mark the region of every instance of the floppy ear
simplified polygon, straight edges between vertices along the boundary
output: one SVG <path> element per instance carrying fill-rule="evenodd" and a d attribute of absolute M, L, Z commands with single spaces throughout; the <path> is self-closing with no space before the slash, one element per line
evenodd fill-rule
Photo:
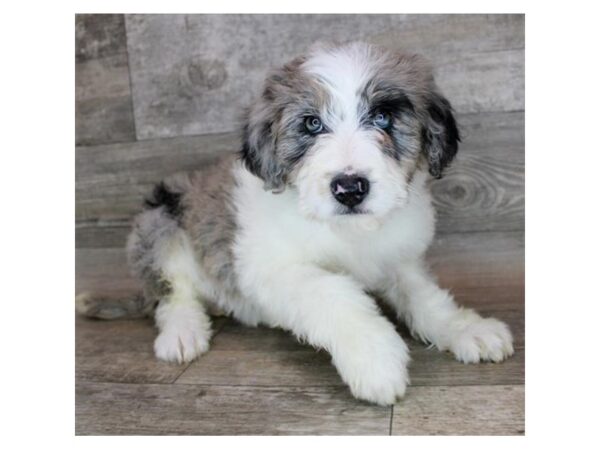
<path fill-rule="evenodd" d="M 458 151 L 458 144 L 460 141 L 459 131 L 453 114 L 453 110 L 448 100 L 437 92 L 433 91 L 428 99 L 426 123 L 423 129 L 423 145 L 425 154 L 429 164 L 429 171 L 432 176 L 438 179 L 442 177 L 442 172 L 450 163 Z"/>
<path fill-rule="evenodd" d="M 273 121 L 266 116 L 261 119 L 257 120 L 256 111 L 252 110 L 248 112 L 246 122 L 243 128 L 241 158 L 246 168 L 252 173 L 263 180 L 265 190 L 271 190 L 275 193 L 282 192 L 285 188 L 285 173 L 282 166 L 277 163 L 275 138 L 273 135 Z M 266 111 L 261 111 L 265 115 Z"/>
<path fill-rule="evenodd" d="M 302 58 L 298 58 L 282 68 L 272 72 L 265 82 L 262 95 L 252 107 L 247 110 L 242 138 L 243 142 L 241 157 L 247 169 L 264 181 L 264 188 L 275 193 L 284 192 L 287 172 L 285 163 L 279 158 L 277 147 L 277 136 L 278 122 L 282 113 L 282 104 L 288 96 L 286 90 L 289 76 L 301 62 Z"/>

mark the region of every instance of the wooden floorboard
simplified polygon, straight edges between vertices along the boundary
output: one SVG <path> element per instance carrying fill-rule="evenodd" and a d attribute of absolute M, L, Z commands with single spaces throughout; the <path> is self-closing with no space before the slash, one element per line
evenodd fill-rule
<path fill-rule="evenodd" d="M 157 360 L 153 351 L 153 342 L 156 336 L 156 330 L 151 319 L 107 321 L 76 317 L 76 380 L 85 381 L 131 383 L 172 383 L 184 372 L 188 365 L 181 365 L 171 364 Z M 217 318 L 212 322 L 213 333 L 217 334 L 226 322 L 225 318 Z"/>
<path fill-rule="evenodd" d="M 184 434 L 203 435 L 272 435 L 333 434 L 384 435 L 389 434 L 391 407 L 380 407 L 353 400 L 348 391 L 341 387 L 261 387 L 130 384 L 79 382 L 76 391 L 76 435 L 180 435 Z"/>
<path fill-rule="evenodd" d="M 525 434 L 524 413 L 524 386 L 490 386 L 416 387 L 408 391 L 403 401 L 393 407 L 392 435 L 521 435 Z"/>

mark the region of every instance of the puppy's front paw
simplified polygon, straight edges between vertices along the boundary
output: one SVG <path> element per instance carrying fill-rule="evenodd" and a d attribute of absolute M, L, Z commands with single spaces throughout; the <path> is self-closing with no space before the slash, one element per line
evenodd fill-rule
<path fill-rule="evenodd" d="M 465 363 L 477 363 L 481 361 L 488 361 L 499 362 L 509 357 L 514 353 L 511 332 L 506 324 L 494 318 L 486 318 L 476 317 L 464 326 L 459 327 L 451 336 L 449 348 L 458 360 Z"/>
<path fill-rule="evenodd" d="M 156 339 L 154 343 L 154 350 L 157 358 L 164 361 L 171 362 L 175 362 L 180 364 L 189 362 L 195 359 L 209 349 L 209 335 L 200 329 L 183 328 L 179 329 L 173 328 L 162 331 Z"/>
<path fill-rule="evenodd" d="M 368 337 L 364 336 L 365 344 L 356 346 L 336 355 L 334 362 L 342 378 L 348 385 L 353 395 L 357 398 L 384 406 L 391 405 L 404 396 L 406 388 L 409 383 L 409 377 L 407 367 L 410 359 L 407 346 L 399 335 L 392 330 L 393 335 L 380 339 L 375 339 L 370 341 Z"/>

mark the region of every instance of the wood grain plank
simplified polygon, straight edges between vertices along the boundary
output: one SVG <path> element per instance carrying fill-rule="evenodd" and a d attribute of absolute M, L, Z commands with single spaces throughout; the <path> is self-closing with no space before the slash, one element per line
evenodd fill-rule
<path fill-rule="evenodd" d="M 128 220 L 141 209 L 143 198 L 151 192 L 152 186 L 166 176 L 179 171 L 198 169 L 214 161 L 220 155 L 237 151 L 240 145 L 235 133 L 187 138 L 189 137 L 171 139 L 95 146 L 81 146 L 76 148 L 76 214 L 78 220 Z"/>
<path fill-rule="evenodd" d="M 76 367 L 76 380 L 83 381 L 132 383 L 172 383 L 184 372 L 188 365 L 171 364 L 157 360 L 154 354 L 153 345 L 157 332 L 152 319 L 106 321 L 98 320 L 92 320 L 81 317 L 76 317 L 76 353 L 75 357 Z M 213 318 L 212 327 L 214 335 L 218 334 L 220 330 L 226 323 L 226 318 Z"/>
<path fill-rule="evenodd" d="M 151 319 L 143 320 L 106 321 L 92 320 L 78 317 L 76 321 L 76 348 L 75 363 L 77 380 L 96 381 L 108 381 L 128 383 L 173 383 L 187 366 L 166 363 L 157 360 L 154 355 L 153 348 L 153 342 L 156 336 L 156 332 Z"/>
<path fill-rule="evenodd" d="M 497 286 L 487 286 L 472 282 L 468 285 L 461 285 L 451 278 L 448 282 L 443 279 L 442 287 L 449 289 L 455 298 L 458 304 L 478 310 L 483 312 L 492 311 L 498 312 L 524 309 L 525 301 L 525 292 L 524 285 L 515 283 L 514 285 L 502 285 L 499 282 Z M 520 276 L 521 280 L 525 277 Z"/>
<path fill-rule="evenodd" d="M 75 34 L 76 62 L 81 62 L 127 52 L 125 25 L 124 14 L 76 14 L 75 19 Z"/>
<path fill-rule="evenodd" d="M 431 187 L 438 219 L 437 228 L 438 233 L 464 232 L 479 231 L 524 230 L 524 184 L 525 180 L 524 143 L 524 113 L 462 115 L 458 117 L 463 136 L 462 143 L 457 157 L 443 178 L 432 182 Z"/>
<path fill-rule="evenodd" d="M 76 248 L 125 248 L 127 237 L 131 229 L 131 220 L 117 220 L 113 221 L 97 220 L 91 220 L 89 221 L 80 221 L 76 223 L 75 230 L 75 244 Z"/>
<path fill-rule="evenodd" d="M 129 79 L 129 70 L 124 16 L 120 14 L 79 14 L 75 16 L 76 68 L 76 144 L 84 144 L 129 141 L 136 139 Z"/>
<path fill-rule="evenodd" d="M 334 387 L 302 388 L 252 387 L 173 385 L 141 385 L 80 382 L 76 387 L 76 435 L 83 435 L 326 435 L 354 434 L 359 435 L 388 435 L 392 408 L 374 406 L 355 401 L 345 389 Z"/>
<path fill-rule="evenodd" d="M 78 249 L 75 253 L 76 259 L 75 263 L 76 269 L 76 292 L 79 293 L 88 291 L 101 294 L 112 295 L 119 295 L 141 291 L 141 284 L 131 275 L 128 267 L 124 248 L 118 248 L 116 249 Z"/>
<path fill-rule="evenodd" d="M 127 223 L 132 216 L 139 211 L 144 197 L 150 192 L 152 185 L 164 177 L 178 171 L 195 169 L 210 163 L 220 156 L 237 150 L 240 144 L 236 133 L 221 134 L 108 145 L 78 147 L 76 151 L 76 216 L 79 222 L 77 233 L 77 247 L 97 247 L 125 243 L 126 227 L 119 233 L 116 227 Z M 463 144 L 456 160 L 442 180 L 433 181 L 431 185 L 438 216 L 438 233 L 497 230 L 522 230 L 524 226 L 524 113 L 518 112 L 468 115 L 458 116 L 463 133 Z"/>
<path fill-rule="evenodd" d="M 110 142 L 131 141 L 135 139 L 135 130 L 129 80 L 128 58 L 126 53 L 119 53 L 114 55 L 106 56 L 102 58 L 85 60 L 76 64 L 76 145 L 86 145 Z"/>
<path fill-rule="evenodd" d="M 370 37 L 373 43 L 393 48 L 400 46 L 423 54 L 435 62 L 436 58 L 449 54 L 490 52 L 498 50 L 521 49 L 525 47 L 525 16 L 521 14 L 453 14 L 449 15 L 439 14 L 416 15 L 403 16 L 400 24 L 391 29 L 387 29 Z"/>
<path fill-rule="evenodd" d="M 524 99 L 525 53 L 524 49 L 515 49 L 491 52 L 446 54 L 436 57 L 433 61 L 435 78 L 437 83 L 456 111 L 463 113 L 470 113 L 524 110 Z"/>
<path fill-rule="evenodd" d="M 240 109 L 248 105 L 257 94 L 267 71 L 300 54 L 316 41 L 345 41 L 360 40 L 383 43 L 394 49 L 403 48 L 430 56 L 436 68 L 438 83 L 454 103 L 459 112 L 523 110 L 524 15 L 441 15 L 380 15 L 127 15 L 126 20 L 138 139 L 145 139 L 232 131 L 239 126 Z"/>
<path fill-rule="evenodd" d="M 392 422 L 392 435 L 523 435 L 525 431 L 524 402 L 524 386 L 459 386 L 457 387 L 416 387 L 409 391 L 401 404 L 395 405 Z"/>
<path fill-rule="evenodd" d="M 428 251 L 427 258 L 433 273 L 437 275 L 440 285 L 446 289 L 483 288 L 517 288 L 517 291 L 511 290 L 517 302 L 523 299 L 523 293 L 525 266 L 524 254 L 525 250 L 524 241 L 524 233 L 520 231 L 512 232 L 466 233 L 441 234 L 436 237 L 433 244 Z M 481 298 L 479 302 L 484 303 L 486 298 Z"/>

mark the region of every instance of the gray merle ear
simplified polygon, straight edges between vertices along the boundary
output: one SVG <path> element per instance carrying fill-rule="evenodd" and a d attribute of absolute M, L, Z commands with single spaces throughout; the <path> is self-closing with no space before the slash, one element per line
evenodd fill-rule
<path fill-rule="evenodd" d="M 247 169 L 255 175 L 263 180 L 265 190 L 271 190 L 276 193 L 281 192 L 285 189 L 286 175 L 282 165 L 278 163 L 276 148 L 275 138 L 273 130 L 273 122 L 267 119 L 256 121 L 252 120 L 251 114 L 243 127 L 241 157 Z"/>
<path fill-rule="evenodd" d="M 275 192 L 282 192 L 285 187 L 285 175 L 283 170 L 277 163 L 275 147 L 275 140 L 272 129 L 274 125 L 268 120 L 255 123 L 249 119 L 243 127 L 241 157 L 247 169 L 252 173 L 263 180 L 265 190 L 271 190 Z"/>
<path fill-rule="evenodd" d="M 286 177 L 286 171 L 283 162 L 279 161 L 277 150 L 276 121 L 280 113 L 276 101 L 276 92 L 281 80 L 280 75 L 277 73 L 268 78 L 262 96 L 247 112 L 243 129 L 241 158 L 248 170 L 263 180 L 265 190 L 271 190 L 276 193 L 281 192 L 285 189 Z"/>
<path fill-rule="evenodd" d="M 426 124 L 423 129 L 423 144 L 425 153 L 428 161 L 430 174 L 437 179 L 441 178 L 443 170 L 448 166 L 455 156 L 458 150 L 458 144 L 460 141 L 460 136 L 456 121 L 453 114 L 453 110 L 448 100 L 437 92 L 433 92 L 428 99 Z"/>
<path fill-rule="evenodd" d="M 288 107 L 295 91 L 301 90 L 304 82 L 300 74 L 299 68 L 305 60 L 305 56 L 300 56 L 280 68 L 273 71 L 266 79 L 261 96 L 247 112 L 243 132 L 243 144 L 241 155 L 246 167 L 254 174 L 263 180 L 265 189 L 275 192 L 282 192 L 285 188 L 287 175 L 291 169 L 291 164 L 282 157 L 278 145 L 278 139 L 283 131 L 281 124 L 283 112 Z"/>

